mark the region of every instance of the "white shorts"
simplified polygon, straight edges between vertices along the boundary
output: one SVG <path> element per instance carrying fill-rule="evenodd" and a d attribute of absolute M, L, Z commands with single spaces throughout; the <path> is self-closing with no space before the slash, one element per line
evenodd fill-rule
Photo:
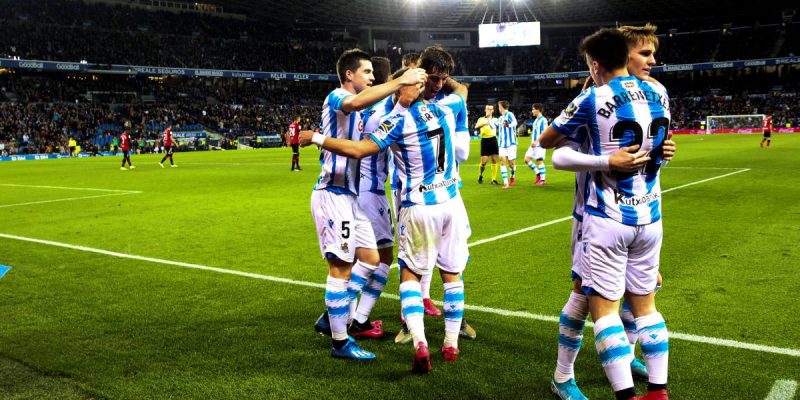
<path fill-rule="evenodd" d="M 382 195 L 367 191 L 359 192 L 358 205 L 370 221 L 376 242 L 378 248 L 388 248 L 394 246 L 394 234 L 392 212 L 386 195 Z"/>
<path fill-rule="evenodd" d="M 469 253 L 467 241 L 471 233 L 468 217 L 460 196 L 443 203 L 434 205 L 417 205 L 401 208 L 398 217 L 398 263 L 419 275 L 427 275 L 431 274 L 435 266 L 446 272 L 457 274 L 463 271 L 469 259 Z"/>
<path fill-rule="evenodd" d="M 375 236 L 370 223 L 365 214 L 358 205 L 355 195 L 338 194 L 325 190 L 313 190 L 311 198 L 311 210 L 316 226 L 321 254 L 326 260 L 332 255 L 346 262 L 354 262 L 355 248 L 367 248 L 376 249 Z"/>
<path fill-rule="evenodd" d="M 507 147 L 503 147 L 499 148 L 499 156 L 502 157 L 507 157 L 508 160 L 515 160 L 517 156 L 517 145 L 511 145 Z"/>
<path fill-rule="evenodd" d="M 582 227 L 582 222 L 577 218 L 573 218 L 572 222 L 571 243 L 572 265 L 572 279 L 582 279 L 581 270 L 581 257 Z"/>
<path fill-rule="evenodd" d="M 534 148 L 529 146 L 526 152 L 525 157 L 526 158 L 530 158 L 534 160 L 545 160 L 546 154 L 546 152 L 544 148 L 538 147 Z"/>
<path fill-rule="evenodd" d="M 639 295 L 645 295 L 655 290 L 659 268 L 660 252 L 663 235 L 661 220 L 648 225 L 630 226 L 622 224 L 610 218 L 604 218 L 586 213 L 584 216 L 581 246 L 581 275 L 584 294 L 597 294 L 611 301 L 620 300 L 626 291 Z"/>

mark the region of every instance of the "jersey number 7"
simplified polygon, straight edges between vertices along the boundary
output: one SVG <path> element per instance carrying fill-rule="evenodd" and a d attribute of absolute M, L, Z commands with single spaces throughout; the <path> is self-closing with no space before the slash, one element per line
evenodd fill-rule
<path fill-rule="evenodd" d="M 440 126 L 440 128 L 427 132 L 427 135 L 430 141 L 433 151 L 436 156 L 436 160 L 437 164 L 436 173 L 439 174 L 444 172 L 445 157 L 446 145 L 446 141 L 443 129 Z"/>

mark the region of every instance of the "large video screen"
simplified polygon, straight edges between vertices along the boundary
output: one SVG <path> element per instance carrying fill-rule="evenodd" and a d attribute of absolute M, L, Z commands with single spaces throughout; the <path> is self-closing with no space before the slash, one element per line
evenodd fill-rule
<path fill-rule="evenodd" d="M 518 46 L 541 45 L 540 22 L 507 22 L 509 23 L 491 24 L 479 24 L 479 47 L 483 48 L 488 47 L 501 47 Z"/>

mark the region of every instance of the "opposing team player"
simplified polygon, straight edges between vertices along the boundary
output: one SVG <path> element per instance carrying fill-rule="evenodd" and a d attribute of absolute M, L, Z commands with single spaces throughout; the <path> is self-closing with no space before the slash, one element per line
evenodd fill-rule
<path fill-rule="evenodd" d="M 164 168 L 164 162 L 168 157 L 172 168 L 178 167 L 173 160 L 173 143 L 176 147 L 179 144 L 174 140 L 172 132 L 172 124 L 169 124 L 166 128 L 163 133 L 163 147 L 165 154 L 160 163 L 161 168 Z"/>
<path fill-rule="evenodd" d="M 347 324 L 350 317 L 350 305 L 378 267 L 379 257 L 371 224 L 357 202 L 360 175 L 358 162 L 322 149 L 320 158 L 322 170 L 311 196 L 311 210 L 316 224 L 322 256 L 326 259 L 329 267 L 325 297 L 332 339 L 331 355 L 335 357 L 357 359 L 373 359 L 376 355 L 361 349 L 347 333 Z M 403 76 L 381 85 L 373 86 L 374 77 L 369 55 L 358 49 L 344 51 L 336 63 L 341 86 L 330 93 L 325 99 L 322 112 L 323 133 L 319 136 L 360 140 L 363 127 L 360 111 L 391 95 L 403 86 L 421 84 L 425 79 L 425 72 L 419 69 L 408 70 Z"/>
<path fill-rule="evenodd" d="M 550 148 L 554 143 L 547 139 L 554 131 L 577 143 L 582 143 L 588 137 L 593 154 L 609 158 L 595 164 L 586 185 L 586 206 L 580 241 L 578 246 L 583 293 L 588 295 L 589 309 L 595 321 L 596 345 L 606 373 L 619 399 L 635 398 L 630 364 L 633 359 L 632 350 L 617 312 L 623 292 L 629 301 L 637 329 L 641 334 L 642 347 L 649 374 L 648 394 L 643 399 L 668 399 L 666 388 L 668 347 L 668 335 L 663 318 L 655 309 L 654 294 L 658 279 L 658 267 L 661 237 L 659 169 L 662 161 L 662 147 L 669 127 L 669 108 L 666 90 L 659 83 L 642 81 L 627 75 L 628 47 L 624 36 L 619 31 L 605 29 L 585 39 L 581 46 L 596 86 L 586 90 L 567 107 L 543 136 L 542 145 Z M 562 312 L 560 346 L 577 350 L 585 314 L 581 316 L 581 305 L 576 296 L 572 296 Z M 649 153 L 636 153 L 641 168 L 633 172 L 607 172 L 610 156 L 622 150 L 636 150 L 640 148 Z M 608 137 L 599 132 L 609 132 Z"/>
<path fill-rule="evenodd" d="M 501 166 L 500 165 L 501 176 L 504 182 L 502 188 L 506 189 L 511 185 L 515 184 L 515 177 L 516 167 L 515 163 L 517 150 L 517 121 L 515 115 L 509 111 L 509 101 L 503 100 L 498 102 L 498 109 L 501 114 L 497 121 L 498 133 L 497 133 Z M 510 171 L 510 180 L 509 177 L 509 169 Z"/>
<path fill-rule="evenodd" d="M 498 169 L 497 160 L 499 151 L 496 133 L 497 133 L 496 120 L 493 115 L 494 109 L 494 105 L 485 105 L 485 116 L 479 118 L 474 128 L 479 129 L 481 141 L 481 148 L 480 171 L 478 183 L 483 184 L 483 175 L 486 165 L 490 158 L 492 162 L 492 184 L 498 185 L 496 178 Z"/>
<path fill-rule="evenodd" d="M 546 169 L 544 163 L 546 152 L 540 145 L 539 140 L 541 135 L 547 127 L 547 120 L 542 113 L 543 107 L 541 104 L 537 103 L 532 106 L 532 113 L 535 118 L 531 136 L 531 144 L 525 154 L 524 161 L 536 175 L 536 180 L 533 184 L 540 185 L 546 185 Z"/>
<path fill-rule="evenodd" d="M 760 145 L 763 149 L 765 141 L 767 146 L 769 149 L 771 142 L 771 135 L 773 128 L 772 119 L 772 115 L 767 115 L 763 120 L 763 137 Z"/>
<path fill-rule="evenodd" d="M 288 137 L 292 150 L 292 157 L 291 172 L 303 170 L 300 166 L 299 161 L 300 156 L 299 149 L 299 134 L 301 127 L 300 123 L 301 117 L 297 115 L 289 126 L 286 134 Z"/>
<path fill-rule="evenodd" d="M 123 153 L 123 158 L 121 168 L 121 170 L 126 170 L 125 165 L 127 161 L 130 169 L 135 169 L 135 166 L 133 166 L 130 159 L 131 143 L 130 132 L 129 134 L 130 126 L 130 122 L 125 122 L 125 128 L 120 136 L 120 146 Z"/>
<path fill-rule="evenodd" d="M 397 167 L 394 179 L 400 191 L 401 206 L 398 219 L 399 233 L 398 237 L 399 245 L 398 260 L 401 270 L 401 300 L 404 317 L 413 337 L 415 353 L 411 371 L 425 373 L 432 369 L 424 327 L 424 314 L 420 281 L 420 277 L 430 273 L 438 265 L 444 283 L 445 335 L 442 351 L 445 361 L 456 361 L 459 356 L 458 340 L 464 301 L 464 284 L 460 277 L 469 257 L 467 243 L 470 230 L 466 212 L 459 194 L 459 178 L 456 162 L 466 160 L 469 152 L 469 134 L 456 134 L 455 102 L 447 107 L 424 101 L 420 95 L 421 86 L 401 88 L 400 106 L 411 103 L 407 109 L 385 119 L 377 130 L 358 142 L 302 133 L 301 144 L 315 143 L 332 152 L 358 159 L 377 153 L 386 148 L 391 148 Z M 462 100 L 460 108 L 467 107 Z"/>

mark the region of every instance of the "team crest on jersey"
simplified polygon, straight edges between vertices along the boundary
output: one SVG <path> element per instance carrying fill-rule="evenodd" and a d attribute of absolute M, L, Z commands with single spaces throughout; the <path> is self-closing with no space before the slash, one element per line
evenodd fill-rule
<path fill-rule="evenodd" d="M 573 102 L 571 102 L 564 111 L 563 111 L 567 119 L 568 118 L 572 118 L 578 110 L 580 108 Z"/>
<path fill-rule="evenodd" d="M 348 253 L 349 251 L 349 247 L 347 242 L 343 242 L 341 246 L 341 250 L 344 252 Z"/>
<path fill-rule="evenodd" d="M 420 113 L 423 113 L 428 111 L 428 110 L 427 106 L 423 105 L 422 105 L 418 107 L 420 108 L 419 109 Z"/>
<path fill-rule="evenodd" d="M 637 86 L 635 82 L 633 81 L 627 81 L 623 82 L 623 87 L 627 89 L 635 89 Z"/>

